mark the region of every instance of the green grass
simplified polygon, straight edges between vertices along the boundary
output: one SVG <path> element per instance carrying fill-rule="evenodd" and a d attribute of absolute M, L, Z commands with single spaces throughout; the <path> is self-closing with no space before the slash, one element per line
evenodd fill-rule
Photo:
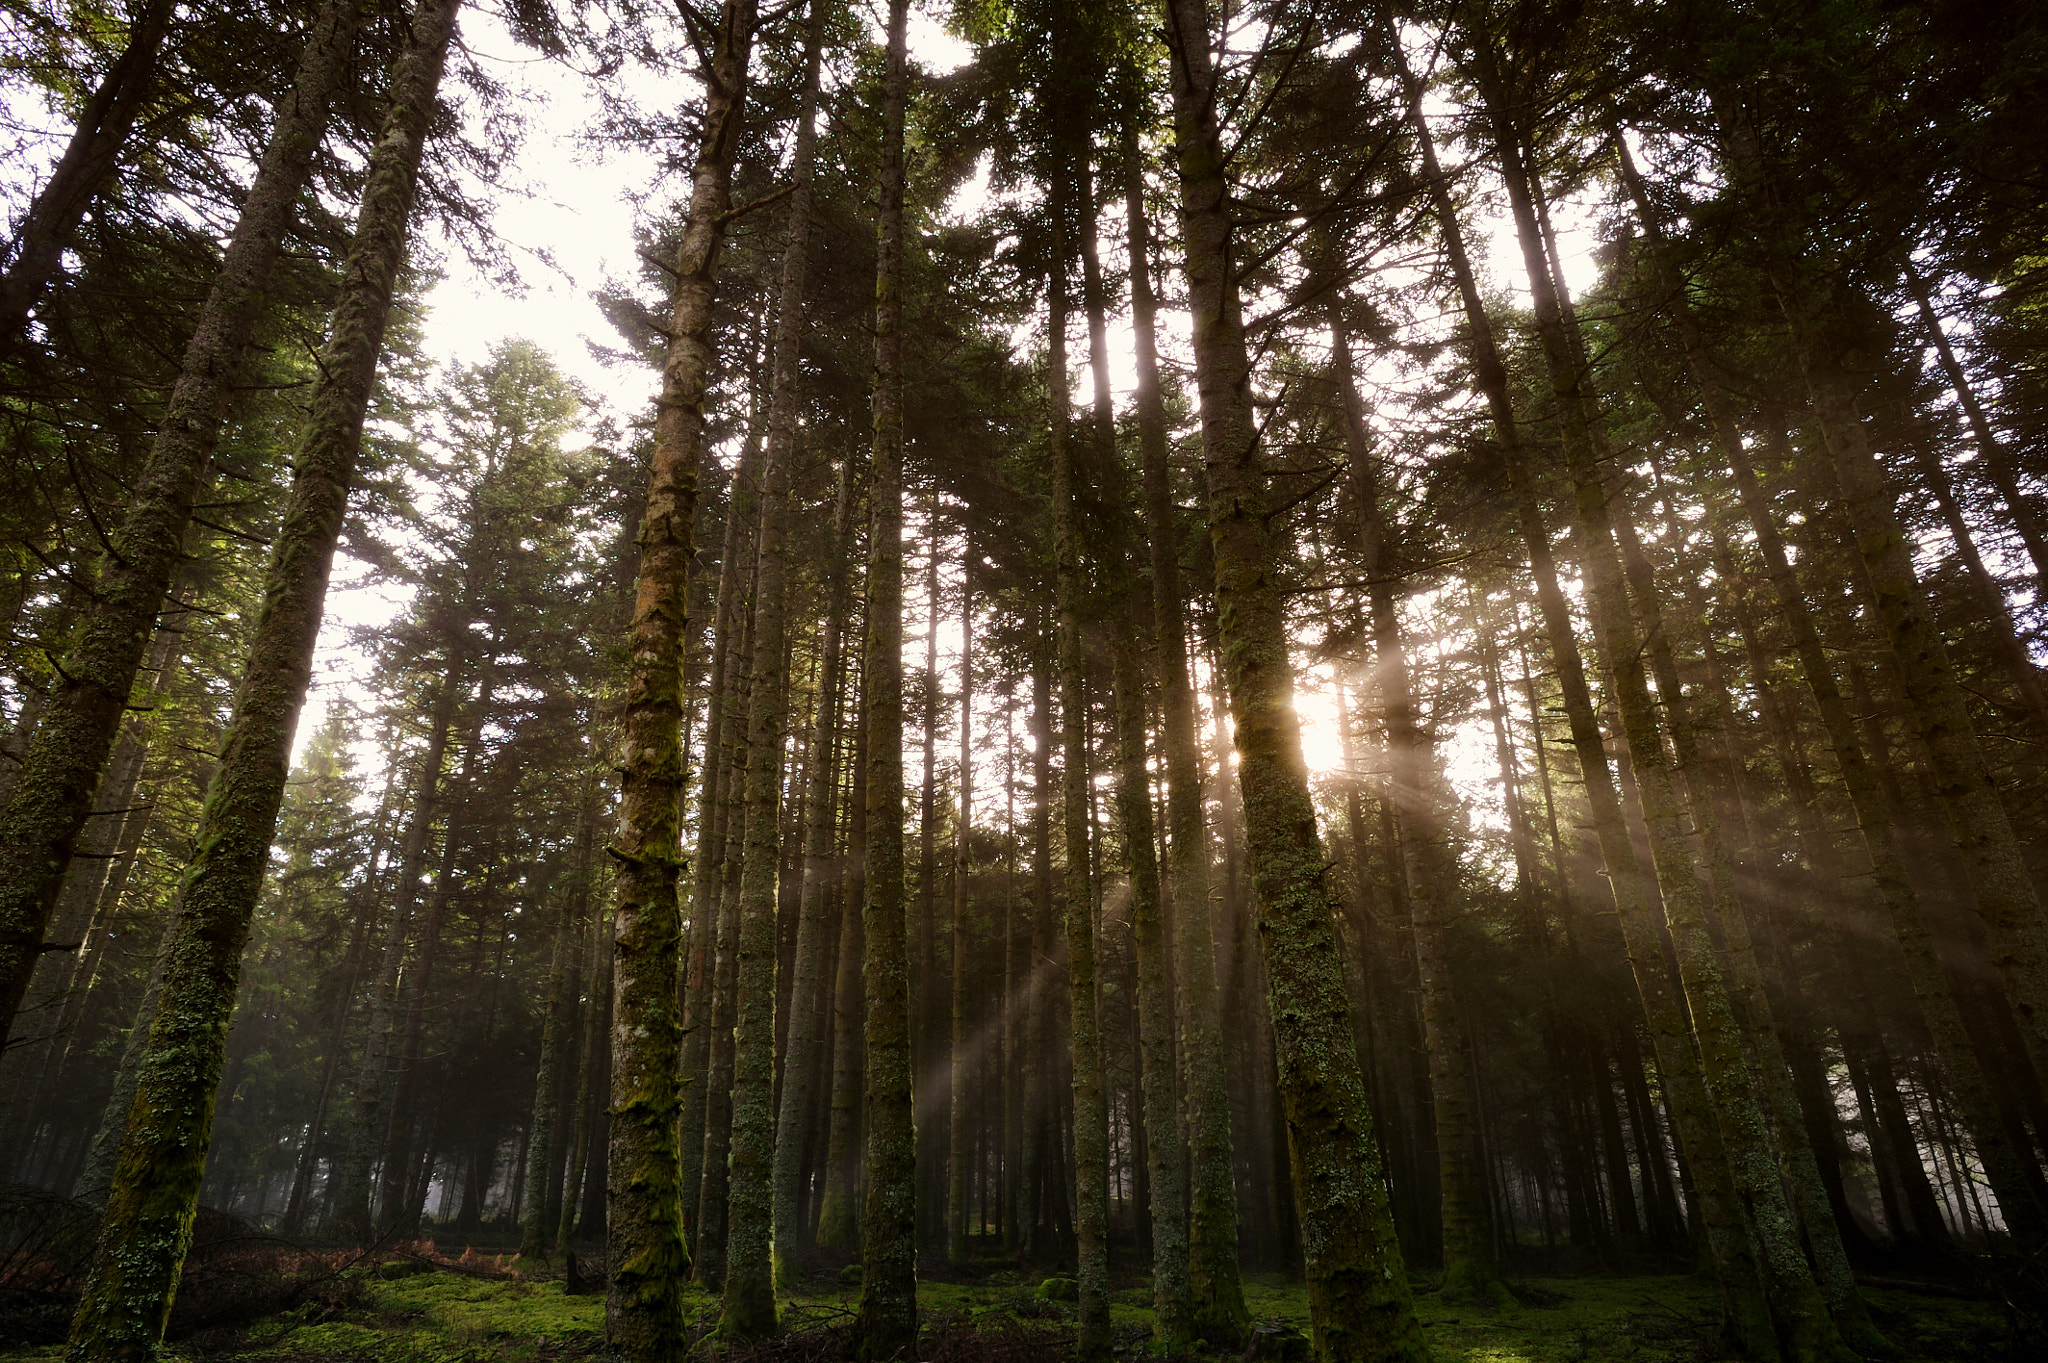
<path fill-rule="evenodd" d="M 231 1358 L 248 1363 L 543 1363 L 594 1356 L 602 1344 L 603 1297 L 566 1295 L 559 1280 L 479 1278 L 437 1271 L 390 1281 L 353 1269 L 345 1290 L 321 1292 L 297 1309 L 237 1332 L 221 1331 L 171 1345 L 166 1357 L 193 1363 Z M 1517 1283 L 1521 1304 L 1495 1311 L 1449 1306 L 1424 1293 L 1416 1301 L 1438 1363 L 1701 1363 L 1725 1357 L 1714 1341 L 1715 1300 L 1711 1285 L 1693 1276 L 1544 1278 Z M 2019 1358 L 2005 1347 L 2004 1320 L 1991 1305 L 1873 1290 L 1879 1321 L 1907 1361 L 1998 1363 Z M 1042 1275 L 998 1271 L 975 1283 L 926 1282 L 921 1297 L 927 1316 L 1060 1327 L 1071 1323 L 1073 1306 L 1041 1296 Z M 846 1321 L 858 1289 L 819 1276 L 782 1295 L 791 1329 Z M 1298 1283 L 1258 1276 L 1245 1284 L 1247 1301 L 1256 1320 L 1308 1331 L 1307 1293 Z M 1138 1279 L 1118 1288 L 1112 1302 L 1113 1321 L 1135 1354 L 1151 1323 L 1148 1284 Z M 0 1350 L 5 1363 L 57 1363 L 61 1349 Z M 718 1304 L 692 1287 L 687 1304 L 706 1323 Z"/>

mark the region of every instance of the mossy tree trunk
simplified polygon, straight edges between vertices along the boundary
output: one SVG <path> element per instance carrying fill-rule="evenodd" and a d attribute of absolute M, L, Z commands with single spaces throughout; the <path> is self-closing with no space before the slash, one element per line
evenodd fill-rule
<path fill-rule="evenodd" d="M 1323 1361 L 1425 1359 L 1428 1351 L 1412 1307 L 1356 1049 L 1295 710 L 1276 542 L 1268 510 L 1233 247 L 1226 162 L 1217 123 L 1216 78 L 1206 6 L 1198 0 L 1170 0 L 1165 31 L 1171 55 L 1182 230 L 1198 381 L 1219 625 L 1258 906 L 1258 932 L 1266 976 L 1316 1349 Z"/>
<path fill-rule="evenodd" d="M 59 668 L 59 679 L 29 739 L 0 821 L 0 1043 L 5 1043 L 41 952 L 47 923 L 78 836 L 87 818 L 160 612 L 184 558 L 182 547 L 275 261 L 326 131 L 330 107 L 349 71 L 357 20 L 356 0 L 325 0 L 310 27 L 293 86 L 281 102 L 241 212 L 192 334 L 148 459 L 132 489 L 128 510 L 108 538 L 108 560 L 98 576 L 93 602 Z"/>
<path fill-rule="evenodd" d="M 858 1357 L 878 1363 L 904 1355 L 915 1346 L 918 1327 L 916 1268 L 916 1138 L 913 1115 L 903 842 L 902 533 L 904 420 L 901 323 L 903 273 L 908 0 L 891 0 L 887 11 L 876 268 L 875 379 L 864 703 L 867 745 L 864 1024 L 866 1097 L 862 1200 L 862 1284 L 856 1329 Z"/>
<path fill-rule="evenodd" d="M 680 736 L 689 579 L 705 432 L 705 401 L 713 365 L 712 314 L 745 104 L 755 13 L 754 0 L 726 0 L 706 67 L 702 133 L 675 272 L 675 296 L 656 418 L 651 469 L 642 519 L 622 721 L 622 780 L 614 919 L 606 1334 L 609 1344 L 633 1363 L 671 1363 L 686 1347 L 680 1291 L 690 1263 L 683 1232 L 677 1147 L 680 1019 L 676 1007 L 679 958 L 676 884 L 680 862 L 678 810 L 684 779 Z"/>
<path fill-rule="evenodd" d="M 329 577 L 400 267 L 420 164 L 460 0 L 426 0 L 415 13 L 408 45 L 392 75 L 392 99 L 369 163 L 359 215 L 305 430 L 293 458 L 294 478 L 264 581 L 263 596 L 219 765 L 206 797 L 191 863 L 181 883 L 159 1003 L 91 1271 L 74 1318 L 67 1357 L 75 1361 L 150 1358 L 159 1344 L 192 1233 L 221 1068 L 246 945 L 289 768 L 292 739 L 308 685 Z"/>

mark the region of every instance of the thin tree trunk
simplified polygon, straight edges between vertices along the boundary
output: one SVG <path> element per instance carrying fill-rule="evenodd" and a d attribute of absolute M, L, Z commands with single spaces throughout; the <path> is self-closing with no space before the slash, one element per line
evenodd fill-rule
<path fill-rule="evenodd" d="M 1050 277 L 1048 387 L 1051 403 L 1049 434 L 1053 467 L 1052 497 L 1062 760 L 1062 819 L 1065 845 L 1063 882 L 1071 1032 L 1075 1225 L 1078 1250 L 1079 1335 L 1076 1354 L 1085 1363 L 1107 1359 L 1111 1347 L 1108 1266 L 1108 1097 L 1103 1058 L 1096 973 L 1096 924 L 1090 871 L 1091 779 L 1081 620 L 1090 603 L 1076 498 L 1083 484 L 1068 413 L 1067 323 L 1068 185 L 1071 165 L 1055 169 L 1049 202 L 1061 248 Z"/>
<path fill-rule="evenodd" d="M 1444 1270 L 1440 1296 L 1490 1306 L 1510 1305 L 1514 1300 L 1500 1274 L 1484 1173 L 1484 1157 L 1473 1106 L 1473 1078 L 1466 1066 L 1465 1029 L 1450 977 L 1449 906 L 1444 871 L 1455 855 L 1446 843 L 1440 773 L 1434 749 L 1417 718 L 1396 599 L 1380 488 L 1362 401 L 1357 390 L 1349 338 L 1340 319 L 1332 317 L 1332 361 L 1342 410 L 1351 494 L 1357 505 L 1360 566 L 1367 578 L 1376 662 L 1375 682 L 1389 754 L 1390 803 L 1412 925 L 1438 1152 Z"/>
<path fill-rule="evenodd" d="M 1967 374 L 1951 346 L 1925 280 L 1908 260 L 1901 262 L 1904 278 L 1944 373 L 1967 418 L 1978 451 L 2032 562 L 2037 588 L 2048 583 L 2048 534 L 2020 485 L 2020 473 L 2007 446 L 1998 438 Z"/>
<path fill-rule="evenodd" d="M 817 1243 L 825 1247 L 853 1244 L 859 1232 L 856 1202 L 860 1164 L 863 1021 L 862 973 L 865 950 L 864 932 L 867 762 L 866 686 L 864 672 L 857 697 L 860 713 L 851 721 L 855 727 L 851 788 L 847 804 L 847 842 L 841 886 L 841 925 L 835 994 L 830 1106 L 823 1188 L 818 1214 Z M 853 542 L 851 536 L 841 539 L 842 551 L 851 553 Z M 857 649 L 864 658 L 866 622 Z"/>
<path fill-rule="evenodd" d="M 330 105 L 349 69 L 357 18 L 355 0 L 326 0 L 309 33 L 294 84 L 277 114 L 235 230 L 185 353 L 178 379 L 122 522 L 109 538 L 109 560 L 97 580 L 94 602 L 61 666 L 59 680 L 28 744 L 0 821 L 0 1044 L 6 1040 L 36 964 L 52 907 L 93 801 L 164 600 L 183 561 L 182 545 L 270 274 L 326 129 Z"/>
<path fill-rule="evenodd" d="M 972 987 L 966 967 L 970 937 L 968 879 L 971 845 L 973 782 L 972 755 L 974 552 L 972 535 L 963 535 L 963 561 L 960 730 L 958 782 L 958 815 L 954 836 L 953 897 L 951 919 L 951 970 L 946 1253 L 949 1263 L 966 1263 L 972 1148 L 968 1051 L 970 1047 L 968 996 Z"/>
<path fill-rule="evenodd" d="M 414 1153 L 415 1106 L 421 1087 L 420 1078 L 428 1002 L 439 966 L 445 925 L 458 874 L 457 860 L 468 821 L 457 816 L 467 810 L 460 806 L 447 822 L 433 888 L 412 961 L 401 979 L 405 1000 L 403 1031 L 395 1057 L 390 1116 L 381 1175 L 381 1219 L 386 1230 L 402 1235 L 418 1232 L 417 1215 L 406 1211 L 421 1200 L 409 1194 L 408 1173 Z M 478 761 L 483 749 L 483 727 L 489 714 L 494 681 L 486 666 L 482 676 L 456 785 L 464 807 L 475 792 Z"/>
<path fill-rule="evenodd" d="M 755 498 L 763 443 L 749 435 L 728 488 L 721 560 L 712 628 L 713 646 L 697 832 L 698 840 L 686 974 L 682 1074 L 707 1077 L 712 1071 L 718 979 L 729 940 L 720 937 L 734 771 L 729 758 L 745 713 L 737 703 L 745 667 L 744 638 L 748 625 L 747 602 L 754 566 L 754 535 L 758 527 Z M 681 1203 L 686 1221 L 687 1240 L 702 1261 L 703 1175 L 713 1087 L 707 1079 L 695 1079 L 685 1087 L 680 1131 Z"/>
<path fill-rule="evenodd" d="M 466 654 L 458 647 L 451 655 L 436 690 L 410 822 L 401 848 L 399 873 L 369 1015 L 352 1110 L 349 1141 L 338 1178 L 336 1225 L 345 1237 L 361 1244 L 374 1238 L 371 1168 L 387 1124 L 387 1100 L 392 1066 L 389 1051 L 407 937 L 432 825 L 439 812 L 440 782 Z"/>
<path fill-rule="evenodd" d="M 71 1331 L 70 1356 L 81 1360 L 148 1358 L 160 1341 L 193 1226 L 227 1032 L 242 961 L 289 767 L 291 741 L 308 684 L 325 595 L 398 272 L 403 262 L 418 171 L 460 0 L 428 0 L 415 15 L 410 42 L 392 76 L 393 97 L 368 169 L 356 229 L 304 436 L 292 460 L 295 472 L 218 770 L 211 784 L 177 907 L 177 936 L 166 962 L 162 995 L 91 1272 Z"/>
<path fill-rule="evenodd" d="M 609 938 L 612 930 L 607 914 L 592 914 L 587 949 L 586 975 L 583 984 L 584 1007 L 579 1043 L 575 1095 L 571 1111 L 576 1133 L 565 1176 L 559 1223 L 555 1232 L 555 1246 L 574 1265 L 574 1241 L 579 1212 L 578 1205 L 593 1150 L 593 1129 L 597 1123 L 597 1093 L 607 1055 L 607 1000 L 611 997 Z"/>
<path fill-rule="evenodd" d="M 540 1193 L 527 1200 L 521 1220 L 520 1258 L 543 1261 L 548 1258 L 548 1239 L 559 1217 L 559 1206 L 553 1202 L 553 1171 L 560 1162 L 558 1111 L 561 1054 L 564 1047 L 569 1000 L 565 998 L 571 969 L 572 942 L 578 939 L 590 868 L 592 810 L 587 796 L 578 825 L 576 885 L 566 890 L 542 1006 L 543 1018 L 531 1121 L 528 1130 L 526 1161 L 533 1171 Z"/>
<path fill-rule="evenodd" d="M 865 674 L 867 733 L 865 960 L 866 1138 L 863 1164 L 862 1283 L 856 1332 L 859 1358 L 880 1363 L 910 1351 L 917 1339 L 916 1247 L 916 1179 L 902 827 L 902 526 L 904 422 L 901 321 L 903 272 L 908 0 L 890 0 L 887 13 L 876 268 L 875 382 Z"/>
<path fill-rule="evenodd" d="M 951 1039 L 940 1035 L 943 1018 L 950 1029 L 949 1013 L 942 1011 L 937 935 L 937 878 L 938 779 L 936 745 L 940 711 L 940 688 L 937 670 L 937 636 L 940 618 L 939 540 L 939 489 L 935 479 L 931 489 L 926 522 L 924 689 L 921 720 L 922 776 L 919 803 L 918 919 L 915 931 L 917 970 L 912 986 L 913 1030 L 911 1041 L 916 1113 L 919 1242 L 921 1250 L 943 1252 L 947 1178 L 946 1114 L 950 1111 L 950 1076 L 943 1077 Z"/>
<path fill-rule="evenodd" d="M 848 562 L 857 479 L 851 454 L 840 469 L 832 528 L 819 558 L 829 582 L 820 649 L 820 693 L 810 737 L 809 796 L 794 966 L 793 1015 L 789 1020 L 775 1147 L 774 1188 L 774 1235 L 778 1280 L 787 1278 L 790 1258 L 810 1240 L 810 1228 L 803 1212 L 806 1168 L 802 1157 L 803 1135 L 813 1116 L 813 1075 L 827 1036 L 817 991 L 806 986 L 824 971 L 828 878 L 832 871 L 835 817 L 840 773 L 835 761 L 839 734 L 837 717 L 842 683 L 843 624 L 848 610 L 852 572 Z M 823 3 L 815 0 L 809 61 L 815 72 L 822 41 Z M 836 1010 L 835 991 L 823 997 Z"/>

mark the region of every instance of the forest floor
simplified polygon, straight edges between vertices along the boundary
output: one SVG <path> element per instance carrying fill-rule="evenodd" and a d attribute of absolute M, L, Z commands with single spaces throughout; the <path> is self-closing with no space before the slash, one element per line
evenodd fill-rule
<path fill-rule="evenodd" d="M 323 1277 L 289 1309 L 241 1324 L 203 1330 L 167 1345 L 164 1356 L 179 1363 L 560 1363 L 600 1355 L 603 1297 L 569 1294 L 561 1277 L 506 1273 L 508 1262 L 468 1256 L 459 1264 L 396 1259 Z M 1700 1363 L 1729 1357 L 1715 1341 L 1712 1285 L 1692 1276 L 1586 1276 L 1517 1280 L 1520 1304 L 1499 1310 L 1454 1306 L 1423 1292 L 1416 1301 L 1439 1363 Z M 942 1363 L 1052 1363 L 1070 1355 L 1072 1311 L 1061 1281 L 997 1271 L 973 1283 L 925 1281 L 920 1294 L 930 1332 L 921 1356 Z M 2012 1340 L 2005 1313 L 1993 1303 L 1873 1287 L 1868 1294 L 1901 1359 L 2001 1363 L 2034 1356 Z M 724 1356 L 724 1363 L 837 1363 L 858 1288 L 821 1275 L 784 1295 L 785 1340 Z M 1251 1363 L 1308 1363 L 1306 1288 L 1274 1277 L 1248 1281 L 1246 1295 L 1260 1332 L 1243 1357 Z M 1116 1292 L 1112 1310 L 1120 1357 L 1143 1359 L 1152 1321 L 1148 1286 L 1136 1279 Z M 3 1363 L 58 1363 L 61 1345 L 12 1350 L 0 1339 Z M 688 1305 L 700 1331 L 716 1318 L 716 1301 L 692 1287 Z"/>

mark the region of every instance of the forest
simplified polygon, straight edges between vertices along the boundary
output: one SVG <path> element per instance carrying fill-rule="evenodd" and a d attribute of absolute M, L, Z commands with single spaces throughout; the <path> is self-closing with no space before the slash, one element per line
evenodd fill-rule
<path fill-rule="evenodd" d="M 0 1043 L 0 1359 L 431 1363 L 1239 1358 L 1249 1363 L 2027 1360 L 2048 1350 L 2048 9 L 1975 0 L 673 0 L 0 0 Z M 515 63 L 582 89 L 592 155 L 632 151 L 660 172 L 629 189 L 636 256 L 593 294 L 611 332 L 587 348 L 656 396 L 626 409 L 579 380 L 563 322 L 538 303 L 481 358 L 446 359 L 428 337 L 455 256 L 516 298 L 523 268 L 492 216 L 524 155 Z"/>

